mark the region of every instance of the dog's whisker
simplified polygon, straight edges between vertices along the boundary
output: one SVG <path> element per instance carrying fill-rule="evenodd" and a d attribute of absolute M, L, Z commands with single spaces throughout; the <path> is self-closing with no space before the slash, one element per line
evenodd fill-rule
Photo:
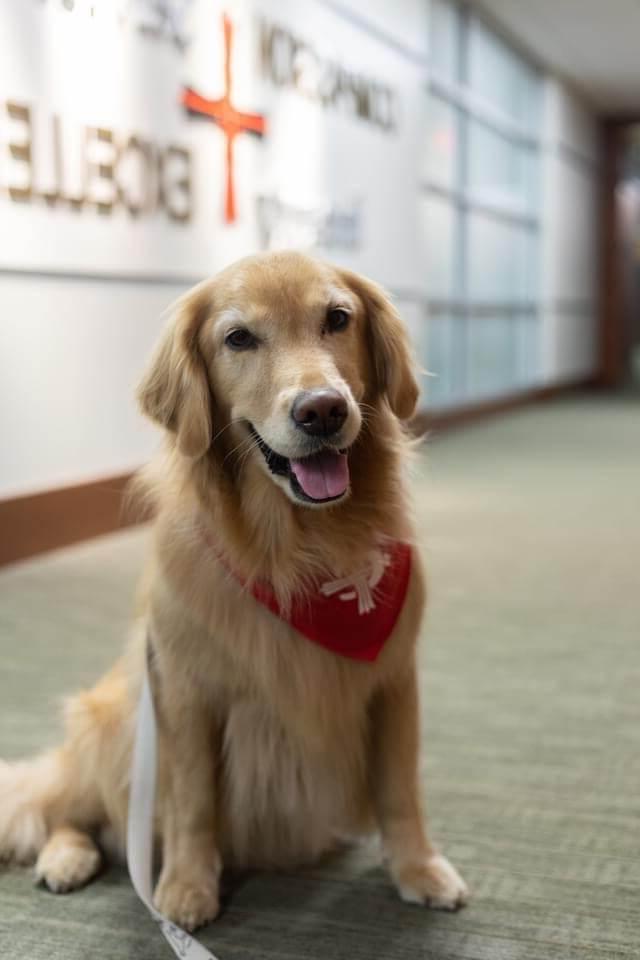
<path fill-rule="evenodd" d="M 238 456 L 238 470 L 240 470 L 250 453 L 255 449 L 259 449 L 259 443 L 257 439 L 258 438 L 250 437 L 245 441 L 234 448 L 232 452 L 241 451 Z M 241 450 L 244 445 L 245 449 Z"/>
<path fill-rule="evenodd" d="M 236 424 L 245 422 L 243 418 L 234 418 L 217 432 L 213 437 L 212 442 L 214 442 L 227 430 L 231 427 Z"/>
<path fill-rule="evenodd" d="M 242 471 L 242 470 L 245 465 L 249 455 L 254 448 L 258 447 L 257 440 L 256 443 L 243 452 L 238 461 L 238 476 Z"/>
<path fill-rule="evenodd" d="M 239 450 L 243 445 L 245 448 L 242 452 L 241 456 L 246 457 L 247 455 L 252 449 L 259 448 L 259 441 L 253 437 L 249 437 L 247 440 L 237 446 L 234 450 Z"/>
<path fill-rule="evenodd" d="M 225 464 L 229 457 L 244 447 L 248 445 L 247 453 L 255 446 L 257 446 L 257 442 L 255 438 L 251 436 L 248 436 L 241 441 L 226 454 L 223 460 L 223 465 Z"/>

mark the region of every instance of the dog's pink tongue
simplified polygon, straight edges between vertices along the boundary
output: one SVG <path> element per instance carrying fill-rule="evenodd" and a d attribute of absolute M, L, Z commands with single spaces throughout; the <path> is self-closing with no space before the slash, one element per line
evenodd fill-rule
<path fill-rule="evenodd" d="M 349 483 L 349 472 L 347 455 L 333 451 L 326 450 L 310 457 L 298 460 L 290 460 L 291 469 L 302 489 L 309 497 L 315 500 L 319 500 L 341 496 L 346 490 Z"/>

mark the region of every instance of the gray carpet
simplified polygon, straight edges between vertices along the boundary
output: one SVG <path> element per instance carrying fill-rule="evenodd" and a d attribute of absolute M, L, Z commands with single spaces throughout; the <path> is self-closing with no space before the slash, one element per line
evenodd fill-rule
<path fill-rule="evenodd" d="M 399 903 L 371 851 L 365 849 L 316 869 L 294 874 L 247 876 L 235 886 L 222 917 L 201 936 L 222 960 L 269 958 L 475 960 L 608 960 L 640 956 L 640 406 L 637 400 L 584 398 L 535 408 L 432 440 L 414 467 L 420 529 L 431 575 L 432 602 L 424 634 L 425 774 L 433 834 L 468 879 L 475 896 L 469 908 L 455 915 L 437 914 Z M 138 531 L 108 537 L 0 573 L 0 756 L 17 757 L 56 740 L 55 704 L 59 695 L 89 682 L 108 664 L 122 643 L 147 534 Z M 63 898 L 34 888 L 29 872 L 13 868 L 0 872 L 0 956 L 5 960 L 157 960 L 170 954 L 133 893 L 122 869 L 111 867 L 96 884 Z"/>

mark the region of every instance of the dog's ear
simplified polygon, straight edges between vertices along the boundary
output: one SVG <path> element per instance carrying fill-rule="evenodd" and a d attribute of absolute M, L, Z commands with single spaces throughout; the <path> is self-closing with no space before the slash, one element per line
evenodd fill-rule
<path fill-rule="evenodd" d="M 412 350 L 407 330 L 397 311 L 382 288 L 373 282 L 350 271 L 341 271 L 349 287 L 356 293 L 363 303 L 366 311 L 369 348 L 373 369 L 374 387 L 377 394 L 386 396 L 392 411 L 400 420 L 408 420 L 415 412 L 420 390 L 416 377 L 416 369 Z"/>
<path fill-rule="evenodd" d="M 177 302 L 171 319 L 152 358 L 148 369 L 137 391 L 138 400 L 142 410 L 149 418 L 176 434 L 178 448 L 184 456 L 194 459 L 202 457 L 210 447 L 212 438 L 211 395 L 205 362 L 199 347 L 199 331 L 211 308 L 210 288 L 206 285 L 200 285 Z"/>

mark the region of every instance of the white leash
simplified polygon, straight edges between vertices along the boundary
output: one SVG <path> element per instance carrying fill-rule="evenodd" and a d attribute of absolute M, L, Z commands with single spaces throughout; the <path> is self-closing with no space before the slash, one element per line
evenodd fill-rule
<path fill-rule="evenodd" d="M 127 864 L 132 883 L 138 896 L 147 908 L 176 956 L 182 960 L 219 960 L 189 934 L 159 913 L 152 904 L 153 829 L 157 759 L 157 734 L 155 714 L 150 684 L 147 657 L 145 657 L 145 666 L 137 718 L 131 775 L 127 830 Z"/>

